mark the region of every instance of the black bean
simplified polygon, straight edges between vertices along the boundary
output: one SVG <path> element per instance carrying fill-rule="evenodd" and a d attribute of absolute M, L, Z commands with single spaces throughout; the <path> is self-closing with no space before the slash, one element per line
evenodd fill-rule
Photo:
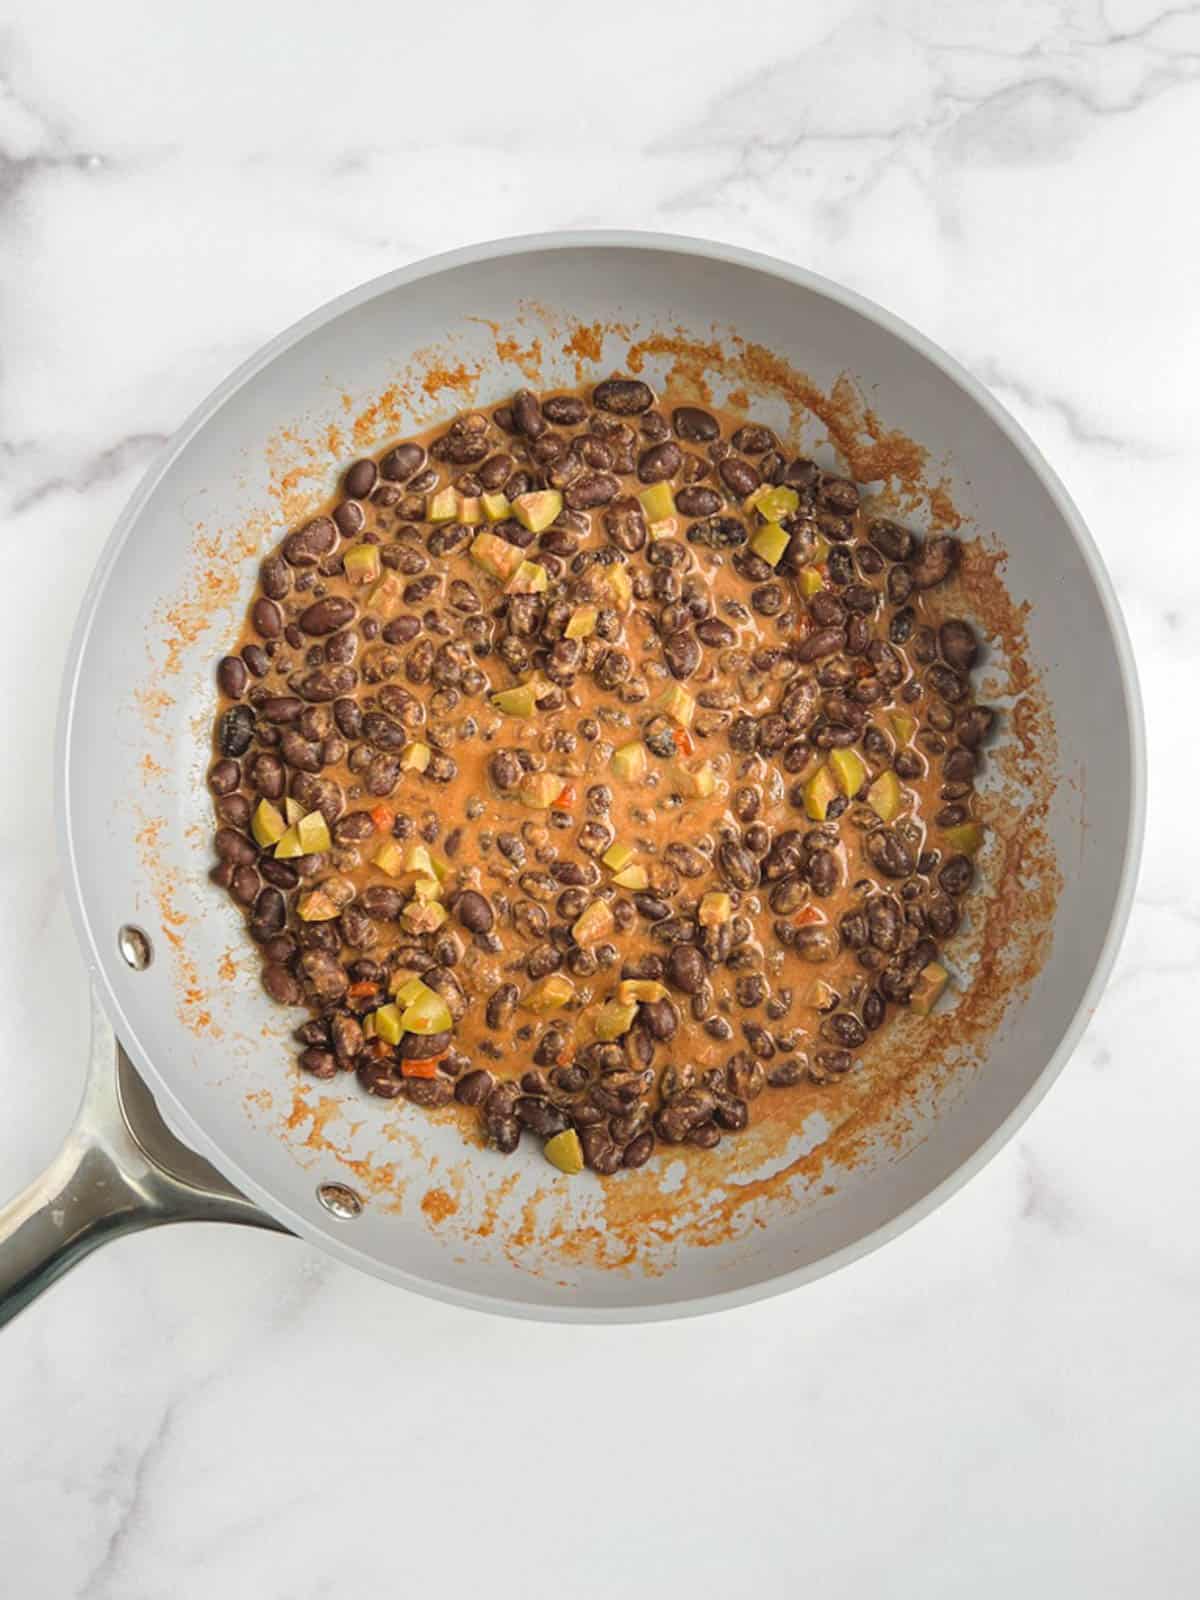
<path fill-rule="evenodd" d="M 972 750 L 977 748 L 990 734 L 993 728 L 996 714 L 991 708 L 982 706 L 971 706 L 958 718 L 957 735 L 962 745 Z"/>
<path fill-rule="evenodd" d="M 310 636 L 322 636 L 333 633 L 347 626 L 356 617 L 356 608 L 353 602 L 341 596 L 328 596 L 315 602 L 304 610 L 298 619 L 298 625 L 302 632 Z"/>
<path fill-rule="evenodd" d="M 871 543 L 891 561 L 900 562 L 908 560 L 917 545 L 914 536 L 910 531 L 887 519 L 874 519 L 868 524 L 867 536 Z"/>
<path fill-rule="evenodd" d="M 305 567 L 314 566 L 334 549 L 338 540 L 338 532 L 333 522 L 328 517 L 319 517 L 311 521 L 299 530 L 288 535 L 282 546 L 283 557 L 294 567 Z"/>
<path fill-rule="evenodd" d="M 686 1089 L 667 1098 L 654 1121 L 659 1136 L 669 1143 L 679 1143 L 686 1139 L 691 1132 L 710 1118 L 716 1104 L 711 1093 L 702 1089 Z"/>
<path fill-rule="evenodd" d="M 546 432 L 546 423 L 538 397 L 529 390 L 520 390 L 515 394 L 511 403 L 512 420 L 516 432 L 530 439 L 539 439 Z"/>
<path fill-rule="evenodd" d="M 808 860 L 807 875 L 814 894 L 823 898 L 833 893 L 837 886 L 840 875 L 837 858 L 832 851 L 821 849 L 812 853 Z"/>
<path fill-rule="evenodd" d="M 436 1108 L 448 1104 L 453 1097 L 454 1085 L 450 1079 L 440 1074 L 432 1078 L 416 1077 L 407 1077 L 403 1079 L 403 1093 L 410 1102 L 424 1108 Z"/>
<path fill-rule="evenodd" d="M 824 659 L 835 654 L 845 647 L 845 631 L 839 628 L 829 627 L 816 629 L 805 637 L 795 649 L 795 656 L 798 661 L 807 662 Z"/>
<path fill-rule="evenodd" d="M 653 483 L 671 478 L 677 474 L 682 463 L 682 454 L 678 446 L 672 441 L 666 440 L 652 445 L 642 453 L 638 460 L 637 471 L 639 479 L 645 483 Z"/>
<path fill-rule="evenodd" d="M 716 418 L 702 408 L 686 405 L 677 407 L 672 411 L 672 426 L 679 437 L 689 442 L 708 442 L 718 438 L 720 434 L 720 428 Z"/>
<path fill-rule="evenodd" d="M 688 994 L 695 995 L 702 990 L 707 980 L 707 970 L 705 960 L 701 953 L 694 945 L 687 943 L 677 943 L 672 946 L 666 962 L 666 978 L 672 985 Z"/>
<path fill-rule="evenodd" d="M 776 923 L 774 930 L 779 942 L 793 949 L 801 959 L 815 963 L 832 960 L 838 954 L 839 940 L 832 928 L 823 924 L 808 924 L 796 927 L 786 923 Z"/>
<path fill-rule="evenodd" d="M 933 535 L 926 540 L 919 550 L 910 568 L 914 585 L 919 589 L 927 589 L 944 581 L 957 567 L 961 552 L 960 542 L 951 535 Z"/>
<path fill-rule="evenodd" d="M 753 423 L 745 423 L 738 428 L 732 436 L 731 442 L 734 448 L 748 455 L 761 455 L 774 447 L 776 442 L 774 434 L 767 427 Z"/>
<path fill-rule="evenodd" d="M 638 501 L 630 496 L 613 501 L 604 515 L 605 530 L 610 540 L 622 550 L 628 553 L 634 553 L 642 549 L 646 543 L 647 533 L 644 513 Z"/>
<path fill-rule="evenodd" d="M 663 641 L 663 656 L 669 671 L 675 679 L 683 680 L 692 676 L 700 665 L 702 658 L 701 646 L 695 634 L 689 630 L 683 630 L 668 635 Z"/>
<path fill-rule="evenodd" d="M 650 409 L 654 398 L 650 387 L 639 380 L 614 378 L 603 381 L 594 388 L 592 395 L 593 404 L 603 411 L 618 415 L 635 415 Z"/>
<path fill-rule="evenodd" d="M 729 491 L 739 499 L 744 500 L 758 488 L 761 482 L 760 473 L 752 464 L 736 456 L 731 455 L 722 460 L 718 466 L 718 474 Z"/>
<path fill-rule="evenodd" d="M 475 934 L 491 932 L 495 924 L 495 918 L 492 906 L 484 896 L 475 890 L 464 890 L 454 902 L 454 913 L 461 924 L 470 932 Z"/>
<path fill-rule="evenodd" d="M 892 828 L 883 827 L 866 835 L 865 847 L 867 854 L 873 864 L 886 876 L 893 878 L 905 878 L 915 870 L 915 855 L 904 839 Z"/>
<path fill-rule="evenodd" d="M 960 896 L 966 892 L 974 878 L 974 865 L 970 858 L 964 855 L 952 855 L 941 866 L 938 877 L 941 886 L 949 895 Z"/>
<path fill-rule="evenodd" d="M 938 632 L 939 647 L 943 658 L 956 672 L 963 674 L 969 673 L 978 661 L 979 647 L 974 631 L 966 621 L 951 618 L 943 622 Z"/>
<path fill-rule="evenodd" d="M 613 501 L 620 492 L 621 487 L 619 479 L 611 473 L 601 472 L 588 472 L 574 479 L 564 493 L 565 504 L 571 509 L 577 511 L 589 510 Z"/>
<path fill-rule="evenodd" d="M 842 1075 L 849 1070 L 854 1063 L 850 1051 L 843 1049 L 825 1049 L 816 1052 L 809 1070 L 813 1080 L 819 1083 L 828 1082 L 831 1077 Z"/>
<path fill-rule="evenodd" d="M 676 507 L 681 515 L 693 518 L 705 518 L 714 516 L 721 508 L 721 496 L 713 489 L 700 485 L 689 485 L 679 489 L 674 496 Z"/>
<path fill-rule="evenodd" d="M 960 702 L 966 696 L 966 683 L 960 675 L 949 667 L 939 663 L 930 666 L 925 676 L 928 684 L 943 700 L 952 703 Z"/>
<path fill-rule="evenodd" d="M 716 857 L 717 865 L 724 881 L 732 888 L 743 891 L 751 890 L 758 885 L 760 876 L 759 864 L 753 855 L 743 847 L 727 839 L 719 846 Z"/>
<path fill-rule="evenodd" d="M 249 747 L 254 735 L 255 720 L 253 711 L 247 706 L 239 705 L 231 708 L 221 718 L 218 741 L 221 754 L 227 757 L 241 757 Z"/>
<path fill-rule="evenodd" d="M 866 915 L 870 942 L 875 948 L 890 954 L 898 949 L 900 941 L 902 918 L 899 904 L 889 895 L 876 895 L 867 902 Z"/>
<path fill-rule="evenodd" d="M 559 395 L 546 398 L 542 403 L 542 412 L 546 419 L 558 426 L 575 426 L 582 422 L 586 415 L 586 406 L 581 399 L 573 395 Z"/>
<path fill-rule="evenodd" d="M 235 760 L 224 758 L 215 763 L 208 775 L 209 786 L 217 796 L 222 796 L 232 793 L 238 786 L 241 780 L 241 768 Z"/>
<path fill-rule="evenodd" d="M 808 1062 L 805 1056 L 793 1056 L 774 1060 L 766 1070 L 766 1081 L 773 1087 L 786 1087 L 794 1085 L 802 1080 L 808 1072 Z"/>
<path fill-rule="evenodd" d="M 291 591 L 293 580 L 292 572 L 281 554 L 277 553 L 268 557 L 262 564 L 260 570 L 260 582 L 266 596 L 274 602 L 286 597 Z"/>
<path fill-rule="evenodd" d="M 491 1093 L 494 1083 L 493 1075 L 485 1069 L 473 1069 L 459 1077 L 454 1090 L 455 1097 L 462 1103 L 474 1107 L 481 1106 Z"/>

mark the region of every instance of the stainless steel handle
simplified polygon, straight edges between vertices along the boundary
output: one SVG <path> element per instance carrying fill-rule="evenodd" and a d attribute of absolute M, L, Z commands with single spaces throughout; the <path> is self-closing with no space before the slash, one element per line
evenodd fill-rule
<path fill-rule="evenodd" d="M 125 1234 L 171 1222 L 200 1221 L 235 1223 L 287 1231 L 243 1196 L 208 1163 L 171 1134 L 98 1005 L 93 1001 L 92 1038 L 88 1073 L 80 1109 L 59 1154 L 28 1188 L 0 1211 L 0 1327 L 94 1249 Z"/>

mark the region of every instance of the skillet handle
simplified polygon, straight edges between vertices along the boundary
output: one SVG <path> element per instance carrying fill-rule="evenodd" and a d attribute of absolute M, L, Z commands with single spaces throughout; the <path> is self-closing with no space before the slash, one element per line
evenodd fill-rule
<path fill-rule="evenodd" d="M 106 1017 L 93 999 L 92 1036 L 89 1068 L 80 1109 L 59 1153 L 33 1184 L 0 1210 L 0 1327 L 94 1249 L 124 1235 L 164 1223 L 191 1220 L 236 1223 L 287 1231 L 238 1192 L 207 1162 L 178 1141 L 162 1121 L 150 1095 L 115 1038 Z"/>

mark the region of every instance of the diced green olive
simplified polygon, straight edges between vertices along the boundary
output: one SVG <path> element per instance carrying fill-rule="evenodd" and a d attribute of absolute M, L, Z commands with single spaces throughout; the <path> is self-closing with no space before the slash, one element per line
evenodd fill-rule
<path fill-rule="evenodd" d="M 407 903 L 401 914 L 404 925 L 417 934 L 436 931 L 446 922 L 448 915 L 445 907 L 435 900 L 425 901 L 417 899 Z"/>
<path fill-rule="evenodd" d="M 512 503 L 512 510 L 520 524 L 533 533 L 541 533 L 551 526 L 561 512 L 563 503 L 561 493 L 556 490 L 539 490 L 518 496 Z"/>
<path fill-rule="evenodd" d="M 769 522 L 755 532 L 750 542 L 751 549 L 763 560 L 773 567 L 777 565 L 787 549 L 790 539 L 789 533 L 776 522 Z"/>
<path fill-rule="evenodd" d="M 601 858 L 604 865 L 615 871 L 620 871 L 630 863 L 636 854 L 634 847 L 627 843 L 616 841 L 605 851 Z"/>
<path fill-rule="evenodd" d="M 648 888 L 649 880 L 647 869 L 642 865 L 637 863 L 633 863 L 614 874 L 613 883 L 618 886 L 634 892 L 642 891 Z"/>
<path fill-rule="evenodd" d="M 754 509 L 768 523 L 778 523 L 783 517 L 791 515 L 798 509 L 799 497 L 796 490 L 786 485 L 775 486 L 763 485 L 746 500 L 744 510 Z"/>
<path fill-rule="evenodd" d="M 401 755 L 400 762 L 402 770 L 423 773 L 428 767 L 432 753 L 431 746 L 418 740 L 406 746 Z"/>
<path fill-rule="evenodd" d="M 663 983 L 650 979 L 625 979 L 620 983 L 618 991 L 618 1002 L 623 1005 L 640 1002 L 653 1003 L 669 998 L 669 991 Z"/>
<path fill-rule="evenodd" d="M 660 704 L 662 714 L 671 718 L 682 727 L 691 727 L 697 703 L 692 695 L 682 684 L 675 682 L 664 692 Z"/>
<path fill-rule="evenodd" d="M 397 1004 L 387 1004 L 373 1012 L 374 1035 L 393 1046 L 398 1044 L 404 1030 L 401 1020 L 401 1013 Z"/>
<path fill-rule="evenodd" d="M 424 1035 L 433 1034 L 451 1030 L 453 1020 L 446 1000 L 436 991 L 423 986 L 423 992 L 417 995 L 406 1007 L 401 1016 L 401 1025 L 404 1031 Z"/>
<path fill-rule="evenodd" d="M 261 799 L 252 816 L 251 829 L 254 838 L 261 848 L 266 849 L 279 842 L 287 830 L 287 824 L 276 806 L 266 799 Z"/>
<path fill-rule="evenodd" d="M 296 825 L 297 833 L 303 854 L 307 855 L 328 852 L 332 847 L 332 842 L 324 815 L 319 811 L 313 811 L 301 817 Z"/>
<path fill-rule="evenodd" d="M 536 709 L 536 690 L 534 684 L 524 684 L 494 693 L 491 697 L 491 703 L 498 710 L 507 715 L 527 718 L 533 716 Z"/>
<path fill-rule="evenodd" d="M 689 765 L 678 763 L 674 769 L 674 780 L 679 792 L 690 797 L 706 798 L 714 794 L 716 782 L 714 770 L 709 762 L 703 761 Z"/>
<path fill-rule="evenodd" d="M 589 904 L 573 924 L 571 931 L 576 944 L 583 946 L 595 944 L 607 936 L 614 926 L 614 919 L 611 909 L 605 901 L 597 900 Z"/>
<path fill-rule="evenodd" d="M 889 769 L 876 778 L 868 790 L 867 803 L 885 823 L 893 820 L 900 810 L 902 797 L 902 791 L 896 774 Z"/>
<path fill-rule="evenodd" d="M 549 1138 L 543 1146 L 543 1152 L 550 1163 L 560 1171 L 567 1175 L 575 1175 L 582 1171 L 584 1163 L 582 1147 L 577 1132 L 571 1127 Z"/>
<path fill-rule="evenodd" d="M 622 565 L 616 564 L 606 569 L 607 584 L 615 607 L 622 612 L 626 612 L 631 608 L 633 596 L 632 581 L 626 568 Z"/>
<path fill-rule="evenodd" d="M 339 914 L 339 906 L 322 890 L 316 889 L 300 897 L 297 906 L 297 914 L 301 920 L 307 922 L 326 921 L 331 920 Z"/>
<path fill-rule="evenodd" d="M 457 519 L 459 496 L 452 487 L 445 487 L 434 492 L 427 497 L 426 521 L 436 523 L 452 521 Z"/>
<path fill-rule="evenodd" d="M 522 564 L 524 558 L 520 549 L 497 535 L 485 532 L 477 535 L 471 544 L 470 553 L 473 560 L 489 574 L 501 581 L 506 581 L 514 575 Z"/>
<path fill-rule="evenodd" d="M 602 1041 L 612 1041 L 624 1035 L 631 1028 L 637 1014 L 637 1002 L 624 1003 L 619 1000 L 610 1000 L 601 1007 L 595 1017 L 595 1030 L 597 1038 Z"/>
<path fill-rule="evenodd" d="M 573 610 L 564 630 L 565 638 L 578 639 L 588 637 L 594 633 L 599 609 L 594 605 L 582 605 Z"/>
<path fill-rule="evenodd" d="M 387 570 L 372 589 L 366 603 L 369 609 L 380 614 L 390 615 L 402 605 L 405 581 L 395 570 Z"/>
<path fill-rule="evenodd" d="M 399 842 L 391 837 L 381 842 L 372 859 L 374 864 L 390 877 L 400 877 L 405 873 L 404 854 L 403 849 Z"/>
<path fill-rule="evenodd" d="M 507 497 L 502 493 L 485 493 L 482 497 L 482 507 L 488 521 L 494 523 L 504 520 L 510 515 L 511 507 Z"/>
<path fill-rule="evenodd" d="M 730 894 L 720 891 L 709 891 L 702 896 L 699 907 L 698 917 L 702 926 L 718 926 L 729 921 L 732 915 L 732 900 Z"/>
<path fill-rule="evenodd" d="M 536 562 L 522 560 L 507 585 L 507 592 L 514 594 L 533 594 L 545 592 L 548 587 L 549 576 L 545 567 Z"/>
<path fill-rule="evenodd" d="M 639 740 L 620 747 L 613 754 L 611 764 L 615 776 L 626 782 L 640 782 L 646 775 L 648 760 L 644 744 Z"/>
<path fill-rule="evenodd" d="M 518 797 L 522 804 L 534 809 L 548 809 L 560 795 L 565 785 L 565 780 L 559 775 L 546 772 L 527 774 L 518 792 Z"/>
<path fill-rule="evenodd" d="M 533 986 L 527 993 L 524 999 L 524 1006 L 535 1013 L 543 1013 L 558 1009 L 567 1004 L 574 994 L 574 987 L 569 979 L 560 975 L 552 974 Z"/>
<path fill-rule="evenodd" d="M 406 870 L 428 878 L 438 878 L 442 875 L 428 847 L 420 842 L 409 845 L 404 857 Z"/>
<path fill-rule="evenodd" d="M 355 544 L 346 549 L 343 558 L 343 564 L 347 580 L 357 585 L 373 583 L 379 578 L 381 569 L 379 547 L 371 544 Z"/>
<path fill-rule="evenodd" d="M 832 749 L 828 758 L 828 763 L 843 795 L 851 797 L 858 793 L 867 776 L 865 764 L 856 751 L 851 748 Z"/>
<path fill-rule="evenodd" d="M 922 970 L 912 991 L 910 1003 L 911 1009 L 919 1015 L 928 1015 L 946 987 L 949 977 L 947 970 L 938 963 L 931 963 Z"/>
<path fill-rule="evenodd" d="M 648 521 L 655 522 L 675 515 L 676 509 L 670 484 L 665 480 L 651 485 L 639 493 L 638 498 Z"/>
<path fill-rule="evenodd" d="M 838 793 L 838 787 L 832 773 L 827 766 L 822 765 L 809 779 L 805 785 L 805 812 L 812 821 L 821 822 L 825 820 L 828 808 Z"/>

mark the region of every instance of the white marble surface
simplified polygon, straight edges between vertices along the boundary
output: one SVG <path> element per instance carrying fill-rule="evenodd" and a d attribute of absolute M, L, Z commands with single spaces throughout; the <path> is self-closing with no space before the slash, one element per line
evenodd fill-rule
<path fill-rule="evenodd" d="M 198 1227 L 139 1237 L 96 1256 L 0 1337 L 0 1588 L 22 1600 L 130 1600 L 453 1594 L 819 1593 L 824 1597 L 1183 1596 L 1197 1591 L 1200 1263 L 1196 1147 L 1200 1108 L 1190 1010 L 1200 963 L 1200 831 L 1188 814 L 1200 781 L 1199 744 L 1168 702 L 1196 681 L 1200 628 L 1194 481 L 1200 467 L 1194 161 L 1200 134 L 1200 8 L 1151 0 L 995 0 L 579 6 L 229 4 L 60 6 L 8 0 L 0 35 L 0 497 L 6 566 L 0 660 L 6 707 L 0 835 L 0 1188 L 17 1189 L 50 1155 L 74 1108 L 86 1040 L 86 992 L 54 861 L 50 758 L 57 679 L 74 611 L 97 551 L 156 445 L 224 373 L 284 324 L 346 287 L 401 262 L 482 236 L 612 223 L 712 235 L 790 257 L 870 294 L 927 331 L 989 383 L 1047 451 L 1090 521 L 1124 600 L 1149 702 L 1151 822 L 1138 902 L 1116 976 L 1072 1064 L 1017 1140 L 955 1200 L 883 1253 L 791 1297 L 698 1323 L 606 1331 L 512 1324 L 412 1299 L 272 1237 Z"/>

